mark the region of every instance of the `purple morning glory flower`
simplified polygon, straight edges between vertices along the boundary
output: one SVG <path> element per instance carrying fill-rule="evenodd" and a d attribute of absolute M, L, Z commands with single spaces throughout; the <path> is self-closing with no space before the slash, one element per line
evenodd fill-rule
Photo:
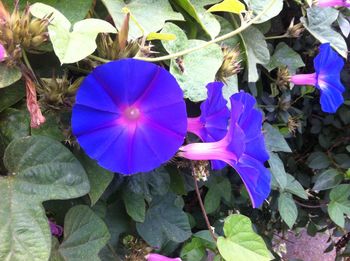
<path fill-rule="evenodd" d="M 0 46 L 0 62 L 4 61 L 6 55 L 6 51 L 3 45 L 1 43 Z"/>
<path fill-rule="evenodd" d="M 337 6 L 350 7 L 350 1 L 348 0 L 317 0 L 316 3 L 317 6 L 324 7 L 330 7 Z"/>
<path fill-rule="evenodd" d="M 228 132 L 222 140 L 216 142 L 200 143 L 195 143 L 184 146 L 180 148 L 179 156 L 187 158 L 191 160 L 221 160 L 232 166 L 240 176 L 246 187 L 252 201 L 253 207 L 259 207 L 268 196 L 270 192 L 270 183 L 271 175 L 268 169 L 264 167 L 264 162 L 268 160 L 269 155 L 265 147 L 264 137 L 262 131 L 262 113 L 253 107 L 256 102 L 253 96 L 244 92 L 240 92 L 231 96 L 231 118 Z"/>
<path fill-rule="evenodd" d="M 60 226 L 56 224 L 50 220 L 49 219 L 49 224 L 51 232 L 52 235 L 58 237 L 62 236 L 63 232 L 63 228 Z"/>
<path fill-rule="evenodd" d="M 200 107 L 201 111 L 201 116 L 194 118 L 188 118 L 188 127 L 187 131 L 195 134 L 204 142 L 212 142 L 221 140 L 225 136 L 227 132 L 228 121 L 230 116 L 230 113 L 226 105 L 227 101 L 223 97 L 222 92 L 223 82 L 212 82 L 207 85 L 208 94 L 208 98 L 202 103 Z M 223 161 L 211 160 L 212 169 L 217 170 L 222 168 L 226 165 Z"/>
<path fill-rule="evenodd" d="M 340 73 L 344 65 L 344 61 L 331 47 L 329 43 L 324 43 L 326 44 L 321 44 L 319 48 L 320 50 L 319 54 L 315 57 L 314 62 L 314 67 L 316 72 L 311 74 L 301 74 L 295 75 L 291 77 L 291 82 L 297 85 L 311 85 L 316 87 L 320 91 L 321 95 L 320 101 L 322 110 L 329 113 L 335 113 L 339 107 L 344 101 L 342 94 L 345 90 L 345 89 L 341 82 L 340 77 Z"/>
<path fill-rule="evenodd" d="M 101 166 L 109 170 L 125 174 L 131 174 L 149 171 L 159 166 L 173 157 L 177 150 L 183 143 L 187 127 L 187 117 L 185 104 L 182 91 L 175 79 L 170 73 L 161 67 L 151 63 L 132 59 L 124 59 L 104 64 L 98 67 L 86 77 L 78 90 L 72 116 L 72 129 L 80 145 L 91 158 L 96 159 Z"/>
<path fill-rule="evenodd" d="M 161 255 L 153 253 L 146 255 L 147 261 L 183 261 L 179 258 L 171 258 Z"/>

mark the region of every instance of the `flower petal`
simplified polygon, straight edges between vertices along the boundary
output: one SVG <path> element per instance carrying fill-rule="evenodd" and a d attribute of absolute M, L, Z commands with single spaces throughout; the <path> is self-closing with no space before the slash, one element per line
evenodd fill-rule
<path fill-rule="evenodd" d="M 340 73 L 344 65 L 344 63 L 343 59 L 339 56 L 337 52 L 333 50 L 329 43 L 325 43 L 320 45 L 319 50 L 320 50 L 319 54 L 315 57 L 314 62 L 314 66 L 315 70 L 318 75 L 318 77 L 324 77 L 321 75 L 325 75 L 332 76 L 336 78 L 340 78 Z"/>
<path fill-rule="evenodd" d="M 254 208 L 261 206 L 264 201 L 268 196 L 270 192 L 270 185 L 271 175 L 268 169 L 264 167 L 264 165 L 259 161 L 247 155 L 243 155 L 240 159 L 238 163 L 233 165 L 233 166 L 240 176 L 245 185 L 246 188 L 249 194 Z"/>
<path fill-rule="evenodd" d="M 264 136 L 261 132 L 256 138 L 246 143 L 246 146 L 244 154 L 246 154 L 262 162 L 263 163 L 269 159 L 269 155 L 266 149 L 265 143 Z"/>
<path fill-rule="evenodd" d="M 342 95 L 342 91 L 339 91 L 339 86 L 338 88 L 336 84 L 331 84 L 323 82 L 319 82 L 319 86 L 321 93 L 320 101 L 322 110 L 325 112 L 331 113 L 335 113 L 340 106 L 344 103 L 344 99 Z"/>

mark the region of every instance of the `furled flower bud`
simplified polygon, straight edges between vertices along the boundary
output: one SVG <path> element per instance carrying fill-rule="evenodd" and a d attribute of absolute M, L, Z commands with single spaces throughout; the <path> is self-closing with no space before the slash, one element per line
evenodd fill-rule
<path fill-rule="evenodd" d="M 45 122 L 45 117 L 43 116 L 37 100 L 36 88 L 34 83 L 29 75 L 25 74 L 24 75 L 25 83 L 26 87 L 27 107 L 28 110 L 30 115 L 31 120 L 30 124 L 32 128 L 37 128 L 42 124 Z"/>
<path fill-rule="evenodd" d="M 4 61 L 6 57 L 6 51 L 3 45 L 1 43 L 0 46 L 0 62 Z"/>

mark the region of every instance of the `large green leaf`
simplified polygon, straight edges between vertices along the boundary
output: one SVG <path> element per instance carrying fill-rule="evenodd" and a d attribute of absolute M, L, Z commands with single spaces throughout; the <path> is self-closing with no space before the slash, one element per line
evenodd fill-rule
<path fill-rule="evenodd" d="M 276 16 L 282 11 L 283 5 L 283 0 L 274 0 L 274 2 L 264 15 L 255 23 L 262 23 Z M 244 1 L 248 6 L 248 10 L 251 10 L 256 15 L 260 14 L 273 0 L 244 0 Z"/>
<path fill-rule="evenodd" d="M 220 46 L 213 44 L 209 46 L 181 57 L 183 66 L 183 71 L 179 66 L 175 59 L 171 59 L 170 72 L 174 75 L 184 92 L 184 96 L 192 101 L 197 102 L 205 100 L 207 97 L 207 90 L 205 86 L 210 82 L 215 81 L 215 76 L 223 61 L 223 56 Z M 174 53 L 189 48 L 195 47 L 204 43 L 202 40 L 188 40 L 184 32 L 179 27 L 172 23 L 167 23 L 163 28 L 162 33 L 171 33 L 176 35 L 177 39 L 172 41 L 162 41 L 162 44 L 169 53 Z"/>
<path fill-rule="evenodd" d="M 249 218 L 245 216 L 236 214 L 237 215 L 230 215 L 225 221 L 224 227 L 224 231 L 225 237 L 221 236 L 218 238 L 217 245 L 220 253 L 226 261 L 244 261 L 248 260 L 253 261 L 266 261 L 271 260 L 271 255 L 266 246 L 262 238 L 254 232 L 252 228 L 252 224 Z"/>
<path fill-rule="evenodd" d="M 62 260 L 71 261 L 78 261 L 82 260 L 91 261 L 97 261 L 101 259 L 98 256 L 99 251 L 106 245 L 110 237 L 107 227 L 101 218 L 96 215 L 88 206 L 83 205 L 79 205 L 70 209 L 66 215 L 64 225 L 64 238 L 61 244 L 56 250 L 56 255 L 62 256 Z"/>
<path fill-rule="evenodd" d="M 265 135 L 265 140 L 267 148 L 269 151 L 280 152 L 292 152 L 288 144 L 283 136 L 279 131 L 278 129 L 267 123 L 266 122 L 263 126 L 264 131 Z"/>
<path fill-rule="evenodd" d="M 307 164 L 310 168 L 317 169 L 322 169 L 326 168 L 330 165 L 330 161 L 326 153 L 318 151 L 311 153 L 307 160 Z"/>
<path fill-rule="evenodd" d="M 0 88 L 6 87 L 14 83 L 19 80 L 22 76 L 22 74 L 19 68 L 17 67 L 7 67 L 4 63 L 0 63 Z"/>
<path fill-rule="evenodd" d="M 287 66 L 287 67 L 290 72 L 291 73 L 295 73 L 295 72 L 297 68 L 305 66 L 305 65 L 302 59 L 298 53 L 296 52 L 285 43 L 281 41 L 277 46 L 268 64 L 263 67 L 267 68 L 269 72 L 270 71 L 278 67 L 283 66 Z"/>
<path fill-rule="evenodd" d="M 116 29 L 109 23 L 103 20 L 90 18 L 75 23 L 71 31 L 71 24 L 67 18 L 57 10 L 51 7 L 41 3 L 37 3 L 31 6 L 31 12 L 35 17 L 42 18 L 51 14 L 53 20 L 48 29 L 50 37 L 55 53 L 58 57 L 61 63 L 71 63 L 78 62 L 94 52 L 97 46 L 95 41 L 98 34 L 101 33 L 117 33 Z"/>
<path fill-rule="evenodd" d="M 145 203 L 144 196 L 141 194 L 134 193 L 134 192 L 127 188 L 124 188 L 122 194 L 126 210 L 129 216 L 133 218 L 133 220 L 137 221 L 138 222 L 144 222 L 145 218 L 146 205 Z"/>
<path fill-rule="evenodd" d="M 281 193 L 278 199 L 278 207 L 280 214 L 282 218 L 290 228 L 292 228 L 297 218 L 298 214 L 298 210 L 296 205 L 290 193 Z"/>
<path fill-rule="evenodd" d="M 153 247 L 157 247 L 159 248 L 169 241 L 179 242 L 183 242 L 191 236 L 191 231 L 189 221 L 187 216 L 183 210 L 177 206 L 175 202 L 176 198 L 174 194 L 167 194 L 166 196 L 158 197 L 153 199 L 148 210 L 147 209 L 145 220 L 143 223 L 137 223 L 136 227 L 138 232 L 147 243 Z"/>
<path fill-rule="evenodd" d="M 258 81 L 259 77 L 257 66 L 259 64 L 263 65 L 268 63 L 270 59 L 270 55 L 264 35 L 260 31 L 260 30 L 252 25 L 245 30 L 241 34 L 242 42 L 244 46 L 245 52 L 247 59 L 247 74 L 248 82 L 254 82 Z"/>
<path fill-rule="evenodd" d="M 328 8 L 315 7 L 307 9 L 307 19 L 303 18 L 300 19 L 306 29 L 318 40 L 322 43 L 326 43 L 329 42 L 332 46 L 339 54 L 345 58 L 347 58 L 347 51 L 348 51 L 346 42 L 340 33 L 336 32 L 332 27 L 332 23 L 338 19 L 339 11 L 333 8 Z"/>
<path fill-rule="evenodd" d="M 190 242 L 186 243 L 183 247 L 180 255 L 183 260 L 190 261 L 195 261 L 202 260 L 206 255 L 208 249 L 215 251 L 216 249 L 216 244 L 208 230 L 202 230 L 193 235 L 193 236 Z"/>
<path fill-rule="evenodd" d="M 215 211 L 220 205 L 221 198 L 225 199 L 226 201 L 230 201 L 231 197 L 231 184 L 227 177 L 213 177 L 208 184 L 209 189 L 205 197 L 204 205 L 207 212 L 209 214 Z"/>
<path fill-rule="evenodd" d="M 17 81 L 17 82 L 5 88 L 0 89 L 0 112 L 15 104 L 23 98 L 25 97 L 25 89 L 24 82 L 22 81 Z"/>
<path fill-rule="evenodd" d="M 91 159 L 85 154 L 80 154 L 79 157 L 80 162 L 83 166 L 87 174 L 91 187 L 89 194 L 91 205 L 95 205 L 111 182 L 114 176 L 115 175 L 111 172 L 99 166 L 96 161 L 95 161 Z"/>
<path fill-rule="evenodd" d="M 341 184 L 343 185 L 339 185 L 331 190 L 329 197 L 330 198 L 330 202 L 328 205 L 328 212 L 330 217 L 335 223 L 341 227 L 344 227 L 345 223 L 344 214 L 349 215 L 350 215 L 350 203 L 349 199 L 350 193 L 350 185 L 348 184 Z"/>
<path fill-rule="evenodd" d="M 193 1 L 187 0 L 172 0 L 170 1 L 174 3 L 180 7 L 198 23 L 207 34 L 211 36 L 211 38 L 214 38 L 219 34 L 220 30 L 220 24 L 217 20 L 214 15 L 208 12 L 207 11 L 204 7 L 205 6 L 211 4 L 213 4 L 219 2 L 218 0 L 191 0 Z"/>
<path fill-rule="evenodd" d="M 130 10 L 132 17 L 129 24 L 129 37 L 133 38 L 137 38 L 142 36 L 147 35 L 152 32 L 156 32 L 163 28 L 165 21 L 170 20 L 183 20 L 183 17 L 180 13 L 174 12 L 171 6 L 168 1 L 160 0 L 130 0 L 127 4 L 122 0 L 102 0 L 102 1 L 108 10 L 113 19 L 114 23 L 118 29 L 120 29 L 125 17 L 125 13 L 122 9 L 126 7 Z"/>
<path fill-rule="evenodd" d="M 304 199 L 308 199 L 308 196 L 301 184 L 291 175 L 289 174 L 287 174 L 287 184 L 285 190 L 286 191 L 291 193 L 299 197 Z"/>
<path fill-rule="evenodd" d="M 269 162 L 268 160 L 270 166 L 270 170 L 272 174 L 272 176 L 276 181 L 280 190 L 282 191 L 286 188 L 287 184 L 287 174 L 285 170 L 284 165 L 280 158 L 279 158 L 278 154 L 274 153 L 270 153 L 270 157 Z"/>
<path fill-rule="evenodd" d="M 9 172 L 8 176 L 0 177 L 0 189 L 1 193 L 0 202 L 0 229 L 1 233 L 0 242 L 0 260 L 15 260 L 38 261 L 47 260 L 50 254 L 51 240 L 49 225 L 43 208 L 41 204 L 43 201 L 55 199 L 67 199 L 81 196 L 89 192 L 89 184 L 84 170 L 80 164 L 74 157 L 71 152 L 58 142 L 46 137 L 35 136 L 17 139 L 10 143 L 5 152 L 4 159 L 4 163 Z"/>
<path fill-rule="evenodd" d="M 343 179 L 343 174 L 339 173 L 336 169 L 331 168 L 324 171 L 317 176 L 316 181 L 312 189 L 312 190 L 316 191 L 325 190 L 332 188 L 340 184 Z"/>

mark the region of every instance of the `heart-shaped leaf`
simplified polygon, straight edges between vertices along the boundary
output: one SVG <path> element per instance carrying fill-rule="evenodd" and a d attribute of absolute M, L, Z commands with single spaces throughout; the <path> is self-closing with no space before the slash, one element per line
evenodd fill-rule
<path fill-rule="evenodd" d="M 218 45 L 212 43 L 212 45 L 197 51 L 188 54 L 183 57 L 181 57 L 177 60 L 173 59 L 171 60 L 170 71 L 176 78 L 181 88 L 183 89 L 185 98 L 188 98 L 193 101 L 196 102 L 205 100 L 207 96 L 207 90 L 205 86 L 210 82 L 214 81 L 216 73 L 222 64 L 223 56 L 221 49 Z M 179 27 L 172 23 L 167 23 L 163 28 L 162 33 L 171 33 L 176 35 L 176 40 L 170 41 L 162 41 L 162 44 L 169 53 L 174 53 L 189 48 L 197 46 L 205 42 L 201 40 L 188 40 L 186 35 Z"/>
<path fill-rule="evenodd" d="M 98 34 L 101 33 L 117 33 L 116 29 L 109 23 L 103 20 L 90 18 L 78 22 L 73 25 L 72 31 L 70 31 L 71 24 L 66 17 L 57 10 L 51 7 L 41 3 L 33 4 L 30 9 L 32 14 L 36 17 L 43 18 L 51 14 L 53 20 L 48 29 L 51 41 L 55 52 L 59 59 L 61 64 L 78 62 L 94 52 L 97 46 L 95 41 Z"/>
<path fill-rule="evenodd" d="M 77 261 L 83 260 L 90 261 L 97 261 L 101 259 L 98 256 L 99 251 L 106 245 L 110 237 L 107 227 L 103 220 L 92 211 L 88 206 L 82 205 L 78 205 L 69 210 L 65 217 L 64 228 L 64 238 L 62 243 L 59 247 L 57 244 L 53 255 L 57 260 L 58 256 L 62 258 L 62 260 Z"/>
<path fill-rule="evenodd" d="M 7 67 L 5 64 L 1 63 L 0 64 L 0 88 L 6 87 L 14 83 L 19 80 L 22 76 L 22 74 L 19 68 L 17 67 Z"/>
<path fill-rule="evenodd" d="M 1 193 L 0 202 L 0 229 L 1 233 L 0 242 L 0 260 L 16 260 L 37 261 L 48 260 L 50 254 L 51 238 L 49 225 L 43 208 L 41 204 L 44 201 L 56 199 L 66 199 L 78 197 L 88 193 L 89 189 L 89 185 L 87 177 L 83 168 L 68 149 L 58 142 L 46 137 L 40 136 L 35 136 L 17 139 L 10 143 L 5 152 L 4 159 L 4 163 L 9 172 L 8 176 L 0 177 L 0 189 Z"/>
<path fill-rule="evenodd" d="M 271 260 L 271 255 L 266 246 L 263 239 L 253 231 L 251 222 L 249 218 L 245 216 L 236 214 L 238 215 L 232 215 L 226 218 L 224 225 L 224 231 L 225 237 L 220 236 L 218 239 L 217 244 L 220 253 L 226 261 L 244 261 L 248 260 L 265 261 Z"/>
<path fill-rule="evenodd" d="M 238 13 L 238 14 L 245 10 L 245 5 L 240 2 L 241 1 L 235 0 L 225 0 L 213 6 L 208 9 L 208 12 L 225 12 Z"/>

